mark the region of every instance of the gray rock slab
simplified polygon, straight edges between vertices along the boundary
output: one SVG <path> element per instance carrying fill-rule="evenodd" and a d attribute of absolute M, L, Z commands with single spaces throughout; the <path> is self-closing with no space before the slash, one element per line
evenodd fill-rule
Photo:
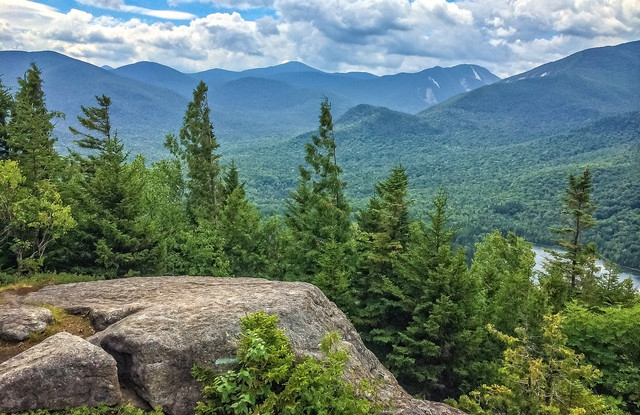
<path fill-rule="evenodd" d="M 49 303 L 72 312 L 88 313 L 95 325 L 103 330 L 90 338 L 90 342 L 101 347 L 116 359 L 121 379 L 151 406 L 162 406 L 167 413 L 174 415 L 192 415 L 194 406 L 200 397 L 200 387 L 189 373 L 194 364 L 208 365 L 225 371 L 228 367 L 224 363 L 235 357 L 240 329 L 239 318 L 260 310 L 276 314 L 298 355 L 321 357 L 320 343 L 326 332 L 338 331 L 350 353 L 349 369 L 353 379 L 384 380 L 378 392 L 381 399 L 392 398 L 395 414 L 457 414 L 462 413 L 446 405 L 415 400 L 400 387 L 393 376 L 364 345 L 359 335 L 347 318 L 319 289 L 310 284 L 294 282 L 279 282 L 246 278 L 182 277 L 148 277 L 78 283 L 45 287 L 41 290 L 27 295 L 25 301 Z"/>
<path fill-rule="evenodd" d="M 28 339 L 32 333 L 41 333 L 53 319 L 52 312 L 46 308 L 27 305 L 11 305 L 0 307 L 0 340 L 11 341 L 22 341 Z"/>
<path fill-rule="evenodd" d="M 102 402 L 112 405 L 120 401 L 121 395 L 118 381 L 116 361 L 105 351 L 77 336 L 64 332 L 55 334 L 39 344 L 0 364 L 0 413 L 9 412 L 19 412 L 40 409 L 56 410 L 83 405 L 95 406 Z"/>

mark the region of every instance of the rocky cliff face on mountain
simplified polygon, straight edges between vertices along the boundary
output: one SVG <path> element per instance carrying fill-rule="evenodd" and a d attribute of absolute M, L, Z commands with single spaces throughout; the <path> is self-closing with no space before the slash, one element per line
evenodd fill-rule
<path fill-rule="evenodd" d="M 326 332 L 338 331 L 350 352 L 349 377 L 355 380 L 364 378 L 383 381 L 379 391 L 379 399 L 392 399 L 394 414 L 458 414 L 462 413 L 444 404 L 413 399 L 401 388 L 393 376 L 365 346 L 346 316 L 312 284 L 275 282 L 258 279 L 233 279 L 202 277 L 154 277 L 92 282 L 50 286 L 20 298 L 24 304 L 50 304 L 72 313 L 89 315 L 98 333 L 86 340 L 108 354 L 116 362 L 119 382 L 151 406 L 161 406 L 168 413 L 174 415 L 191 414 L 200 396 L 200 388 L 189 373 L 195 363 L 226 371 L 236 355 L 236 340 L 240 331 L 239 318 L 260 310 L 277 314 L 299 357 L 309 355 L 321 358 L 320 341 Z M 4 372 L 19 370 L 19 355 L 0 365 L 0 390 Z M 46 373 L 55 378 L 57 372 L 49 368 Z M 0 412 L 16 409 L 2 408 L 0 402 Z M 44 353 L 42 343 L 37 353 Z M 31 353 L 35 347 L 22 353 Z M 67 369 L 58 367 L 62 373 Z"/>

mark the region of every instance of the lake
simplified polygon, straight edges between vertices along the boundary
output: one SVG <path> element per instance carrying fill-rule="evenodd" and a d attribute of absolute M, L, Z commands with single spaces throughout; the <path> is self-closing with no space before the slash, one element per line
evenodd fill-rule
<path fill-rule="evenodd" d="M 550 255 L 546 252 L 545 252 L 543 247 L 534 245 L 532 249 L 536 255 L 535 262 L 536 260 L 535 270 L 539 271 L 543 271 L 543 265 L 546 258 Z M 635 286 L 640 288 L 640 275 L 626 271 L 620 273 L 620 278 L 630 278 L 634 280 Z M 604 269 L 604 265 L 603 261 L 597 260 L 597 265 Z"/>

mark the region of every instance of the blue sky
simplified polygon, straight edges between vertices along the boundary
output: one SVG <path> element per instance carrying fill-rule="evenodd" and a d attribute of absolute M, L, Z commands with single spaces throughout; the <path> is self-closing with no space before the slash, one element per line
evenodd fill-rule
<path fill-rule="evenodd" d="M 513 75 L 586 48 L 617 44 L 640 39 L 640 1 L 626 0 L 394 0 L 46 0 L 0 0 L 0 50 L 52 50 L 98 65 L 120 66 L 143 60 L 154 61 L 188 72 L 217 68 L 236 70 L 273 65 L 292 60 L 300 61 L 324 71 L 368 71 L 379 75 L 401 72 L 416 72 L 430 67 L 471 63 L 483 66 L 502 77 Z"/>
<path fill-rule="evenodd" d="M 103 6 L 110 3 L 115 4 L 120 3 L 113 1 L 95 1 L 79 2 L 75 0 L 45 1 L 35 1 L 54 7 L 63 12 L 69 12 L 72 8 L 81 9 L 89 12 L 95 16 L 112 16 L 122 20 L 127 20 L 138 17 L 143 16 L 146 21 L 151 22 L 171 21 L 175 24 L 181 24 L 190 19 L 185 15 L 190 15 L 201 18 L 214 13 L 233 13 L 234 11 L 240 14 L 244 20 L 253 21 L 265 16 L 276 16 L 275 9 L 266 7 L 227 7 L 219 6 L 213 3 L 197 2 L 182 2 L 170 5 L 167 1 L 137 0 L 122 2 L 124 5 L 141 8 L 149 10 L 177 12 L 185 14 L 184 18 L 161 18 L 148 15 L 144 15 L 139 12 L 118 10 L 117 8 L 108 8 Z"/>

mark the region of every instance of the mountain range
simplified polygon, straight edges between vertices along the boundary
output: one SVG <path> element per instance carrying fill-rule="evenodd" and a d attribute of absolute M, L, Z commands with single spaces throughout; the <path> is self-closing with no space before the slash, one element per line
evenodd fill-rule
<path fill-rule="evenodd" d="M 71 139 L 67 127 L 74 124 L 76 115 L 80 114 L 80 105 L 90 106 L 95 103 L 94 96 L 104 94 L 111 97 L 113 124 L 133 151 L 159 157 L 165 153 L 157 144 L 168 133 L 177 132 L 194 88 L 201 79 L 209 86 L 209 101 L 218 135 L 232 141 L 296 135 L 315 127 L 320 100 L 324 97 L 330 98 L 334 115 L 339 116 L 355 105 L 365 103 L 415 113 L 457 94 L 498 81 L 497 77 L 484 68 L 474 65 L 461 65 L 451 68 L 431 68 L 418 73 L 404 73 L 380 77 L 367 73 L 327 73 L 297 62 L 290 62 L 267 68 L 259 68 L 236 72 L 218 69 L 188 74 L 157 63 L 141 62 L 117 68 L 99 67 L 53 52 L 0 51 L 0 72 L 3 82 L 16 89 L 18 77 L 23 75 L 31 62 L 35 62 L 41 69 L 48 106 L 67 114 L 66 120 L 60 120 L 56 131 L 63 145 L 68 145 Z M 158 154 L 149 154 L 149 148 L 155 149 Z"/>
<path fill-rule="evenodd" d="M 502 80 L 477 65 L 461 65 L 451 68 L 432 68 L 421 72 L 380 77 L 365 73 L 326 73 L 297 62 L 239 72 L 216 69 L 189 75 L 149 61 L 116 68 L 100 68 L 51 52 L 0 52 L 0 75 L 11 86 L 33 60 L 42 68 L 48 107 L 68 113 L 57 129 L 63 146 L 70 144 L 65 125 L 73 124 L 80 105 L 94 105 L 93 95 L 105 93 L 113 99 L 113 123 L 131 149 L 154 159 L 167 155 L 162 146 L 166 132 L 177 132 L 192 89 L 199 80 L 207 81 L 214 124 L 224 161 L 236 160 L 249 197 L 265 212 L 282 212 L 284 201 L 296 184 L 299 164 L 304 162 L 304 145 L 316 127 L 321 97 L 326 95 L 332 102 L 338 158 L 354 208 L 362 207 L 373 192 L 374 183 L 386 176 L 395 163 L 402 163 L 408 171 L 415 215 L 422 215 L 440 185 L 448 189 L 453 222 L 460 230 L 457 241 L 468 248 L 493 229 L 510 230 L 539 244 L 552 244 L 555 236 L 548 228 L 561 226 L 562 197 L 569 172 L 580 173 L 587 165 L 593 170 L 597 226 L 587 235 L 606 257 L 629 267 L 640 267 L 640 75 L 640 41 L 609 47 L 589 49 Z"/>
<path fill-rule="evenodd" d="M 373 184 L 387 175 L 395 163 L 402 163 L 408 171 L 415 212 L 423 212 L 440 185 L 449 191 L 454 223 L 461 229 L 457 241 L 470 247 L 482 235 L 495 229 L 510 230 L 537 243 L 552 244 L 556 236 L 549 228 L 561 226 L 562 197 L 569 173 L 579 174 L 589 165 L 594 175 L 594 196 L 598 225 L 586 236 L 597 243 L 603 256 L 628 266 L 640 269 L 640 108 L 640 41 L 617 46 L 586 50 L 515 76 L 459 95 L 416 114 L 409 114 L 371 105 L 358 105 L 336 119 L 335 128 L 339 163 L 343 169 L 348 193 L 356 206 L 362 207 L 373 192 Z M 295 137 L 258 143 L 250 147 L 235 143 L 224 146 L 223 153 L 234 159 L 245 173 L 251 198 L 273 211 L 282 210 L 282 200 L 296 184 L 296 166 L 304 159 L 304 143 L 310 139 L 311 132 Z"/>

